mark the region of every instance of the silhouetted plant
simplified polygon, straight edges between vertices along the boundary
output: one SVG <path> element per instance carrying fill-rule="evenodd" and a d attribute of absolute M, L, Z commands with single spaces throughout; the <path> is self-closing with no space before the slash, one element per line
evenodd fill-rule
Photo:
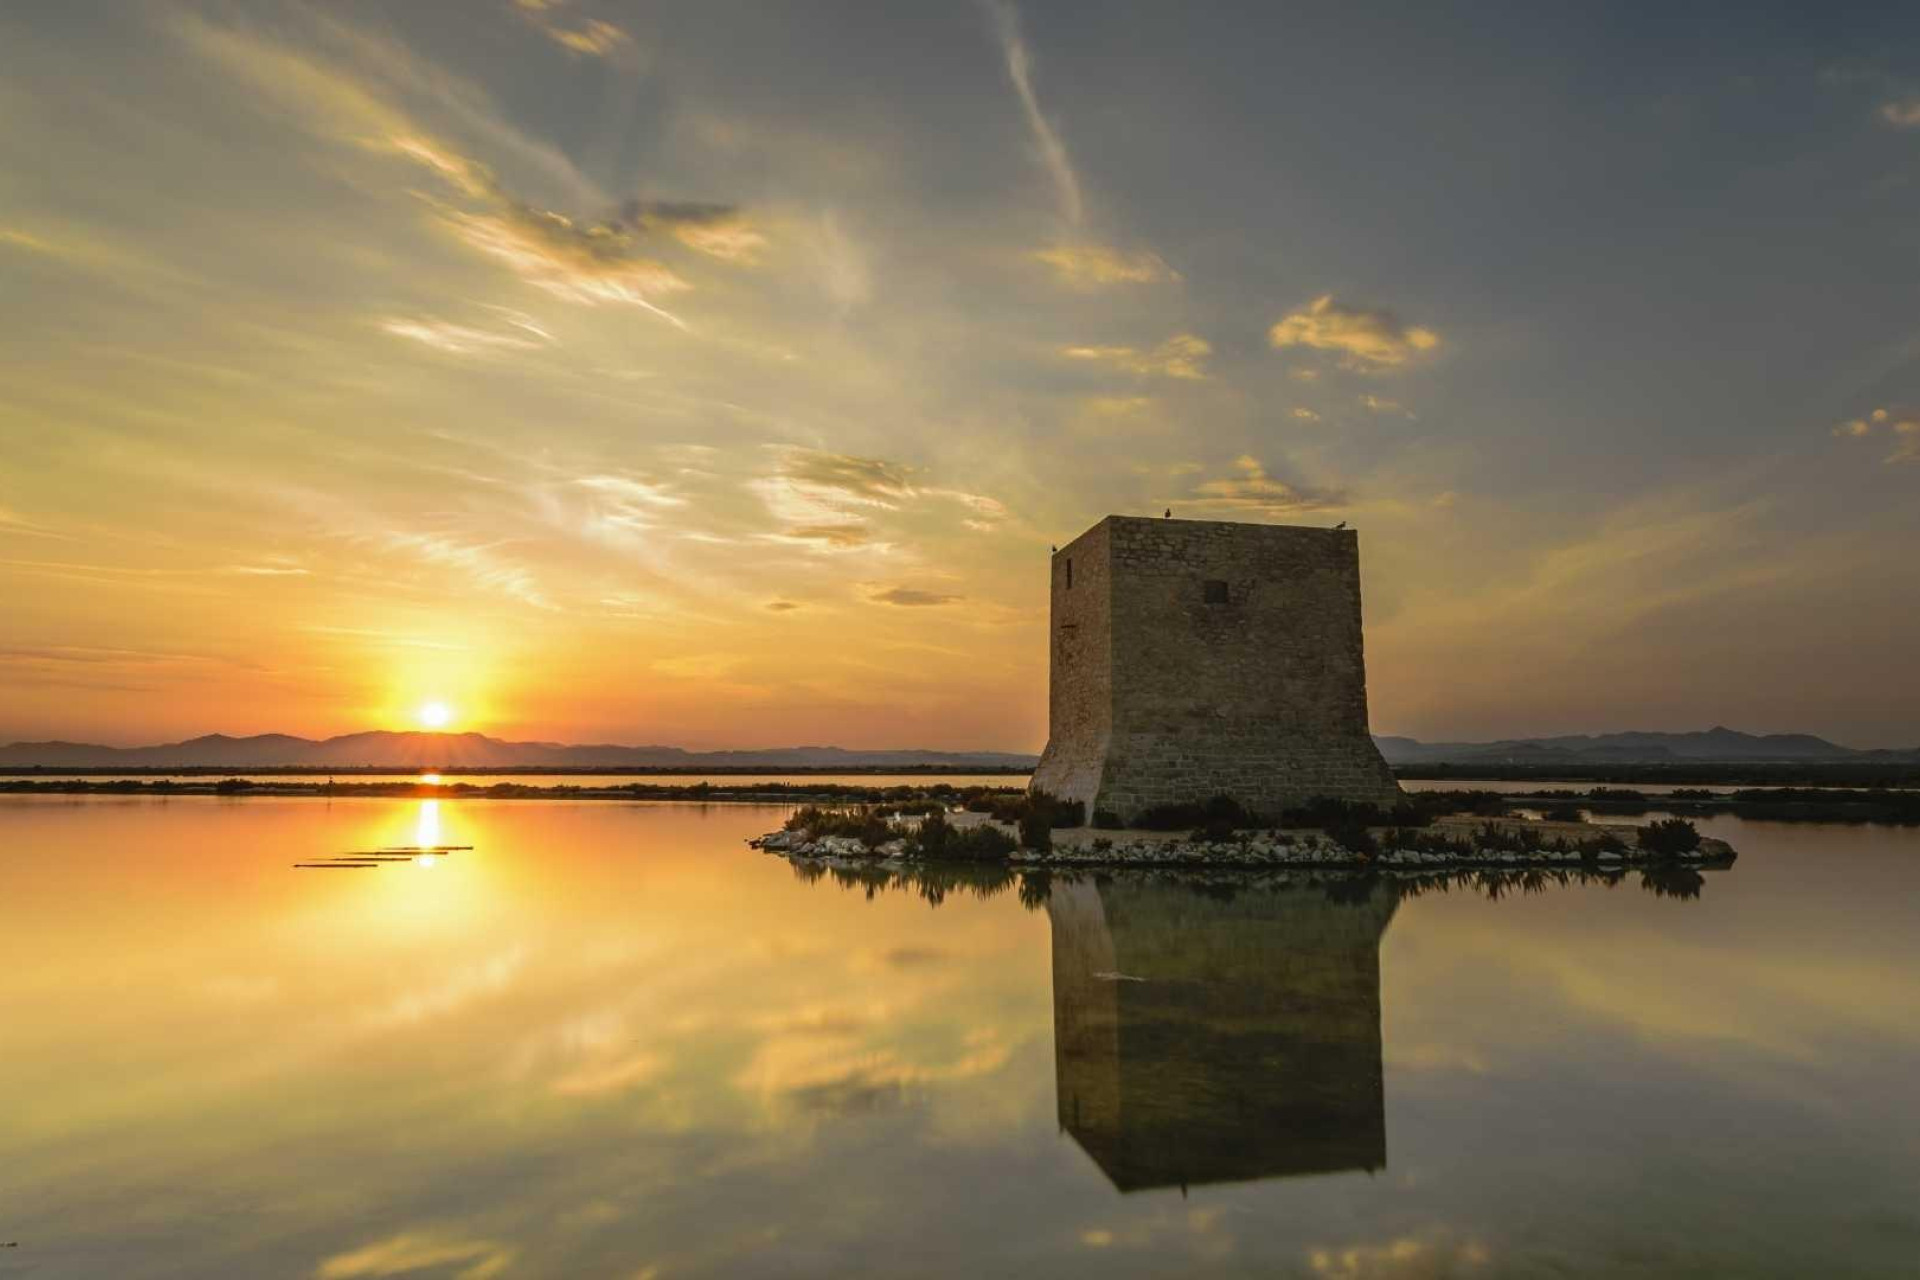
<path fill-rule="evenodd" d="M 1700 847 L 1701 838 L 1697 829 L 1692 822 L 1678 818 L 1668 818 L 1638 828 L 1639 845 L 1642 850 L 1656 856 L 1672 857 L 1695 851 Z"/>
<path fill-rule="evenodd" d="M 1022 848 L 1038 852 L 1049 851 L 1052 845 L 1050 816 L 1044 806 L 1034 805 L 1019 817 L 1019 843 Z"/>
<path fill-rule="evenodd" d="M 1378 853 L 1379 845 L 1371 830 L 1360 822 L 1348 820 L 1328 824 L 1323 829 L 1328 837 L 1345 849 L 1353 853 L 1371 857 Z"/>

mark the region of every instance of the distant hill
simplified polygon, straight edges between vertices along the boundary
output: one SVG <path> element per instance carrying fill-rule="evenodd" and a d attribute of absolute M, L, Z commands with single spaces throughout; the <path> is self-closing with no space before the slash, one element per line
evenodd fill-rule
<path fill-rule="evenodd" d="M 215 734 L 174 743 L 128 748 L 55 741 L 0 745 L 0 768 L 113 769 L 226 768 L 238 770 L 284 767 L 425 769 L 807 769 L 812 770 L 893 768 L 1030 769 L 1038 759 L 1032 754 L 989 751 L 852 750 L 825 745 L 747 750 L 695 751 L 664 745 L 574 744 L 505 741 L 480 734 L 376 731 L 316 740 L 277 734 L 237 737 Z M 1718 727 L 1698 733 L 1631 732 L 1473 742 L 1425 742 L 1405 737 L 1375 737 L 1389 765 L 1473 764 L 1494 765 L 1817 762 L 1920 762 L 1920 750 L 1856 750 L 1805 734 L 1754 735 Z"/>
<path fill-rule="evenodd" d="M 214 734 L 174 743 L 128 748 L 69 742 L 28 742 L 0 746 L 0 768 L 119 768 L 134 769 L 212 767 L 251 769 L 280 767 L 421 769 L 762 768 L 768 769 L 975 768 L 1031 768 L 1038 758 L 1030 754 L 988 751 L 854 750 L 825 746 L 699 752 L 661 745 L 573 744 L 504 741 L 480 734 L 376 731 L 316 740 L 276 734 L 241 737 Z"/>
<path fill-rule="evenodd" d="M 1691 762 L 1736 763 L 1783 762 L 1787 763 L 1901 761 L 1920 759 L 1920 747 L 1910 751 L 1856 750 L 1805 734 L 1751 735 L 1720 726 L 1709 730 L 1681 733 L 1632 732 L 1502 740 L 1491 742 L 1424 742 L 1404 737 L 1380 736 L 1375 739 L 1390 765 L 1463 764 L 1622 764 Z"/>

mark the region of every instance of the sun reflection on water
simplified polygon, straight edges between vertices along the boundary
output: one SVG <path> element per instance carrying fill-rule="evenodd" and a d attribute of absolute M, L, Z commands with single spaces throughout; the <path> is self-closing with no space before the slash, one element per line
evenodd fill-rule
<path fill-rule="evenodd" d="M 423 849 L 436 848 L 442 844 L 441 827 L 440 800 L 424 800 L 420 804 L 415 823 L 415 845 Z"/>

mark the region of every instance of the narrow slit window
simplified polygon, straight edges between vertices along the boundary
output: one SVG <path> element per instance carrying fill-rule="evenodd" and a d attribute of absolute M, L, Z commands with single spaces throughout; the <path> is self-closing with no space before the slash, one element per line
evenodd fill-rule
<path fill-rule="evenodd" d="M 1229 602 L 1229 592 L 1228 583 L 1223 580 L 1204 580 L 1204 601 L 1209 604 L 1224 604 Z"/>
<path fill-rule="evenodd" d="M 1073 585 L 1073 563 L 1070 557 L 1065 562 L 1065 584 L 1066 588 L 1071 589 Z"/>

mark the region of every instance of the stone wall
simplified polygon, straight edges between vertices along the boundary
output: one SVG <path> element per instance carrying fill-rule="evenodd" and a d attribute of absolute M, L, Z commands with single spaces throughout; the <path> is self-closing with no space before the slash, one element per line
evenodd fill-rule
<path fill-rule="evenodd" d="M 1050 737 L 1033 785 L 1128 819 L 1148 807 L 1229 794 L 1257 812 L 1275 813 L 1322 796 L 1391 805 L 1400 791 L 1368 733 L 1357 538 L 1351 530 L 1110 517 L 1054 556 Z"/>
<path fill-rule="evenodd" d="M 1049 741 L 1036 770 L 1035 784 L 1061 797 L 1093 800 L 1106 762 L 1112 725 L 1110 522 L 1102 521 L 1052 556 L 1049 707 Z"/>

